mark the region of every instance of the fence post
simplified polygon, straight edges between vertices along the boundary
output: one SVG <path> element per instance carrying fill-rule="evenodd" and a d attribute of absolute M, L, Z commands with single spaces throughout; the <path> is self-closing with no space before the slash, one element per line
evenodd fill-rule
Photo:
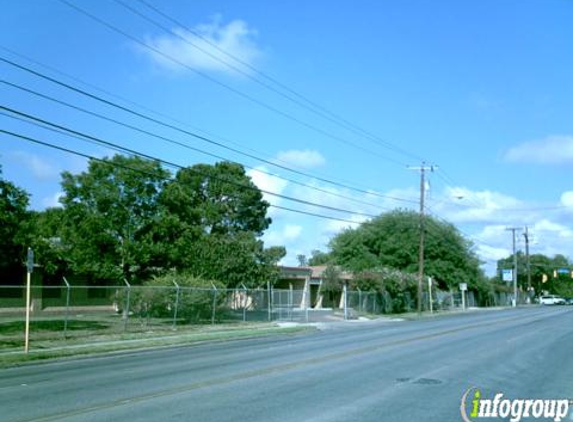
<path fill-rule="evenodd" d="M 173 323 L 173 329 L 177 328 L 176 327 L 176 323 L 177 319 L 179 302 L 180 294 L 180 287 L 176 281 L 174 280 L 172 280 L 172 281 L 176 287 L 176 299 L 174 308 Z"/>
<path fill-rule="evenodd" d="M 64 325 L 64 339 L 68 338 L 67 337 L 67 332 L 69 315 L 70 295 L 70 285 L 67 280 L 66 277 L 63 277 L 63 280 L 67 288 L 66 301 L 66 307 Z"/>
<path fill-rule="evenodd" d="M 246 311 L 248 299 L 248 290 L 244 284 L 245 283 L 241 283 L 241 285 L 244 291 L 243 306 L 243 322 L 246 322 Z"/>
<path fill-rule="evenodd" d="M 270 281 L 267 281 L 267 299 L 268 305 L 267 303 L 268 313 L 268 321 L 272 321 L 272 308 L 271 310 L 272 293 L 270 287 Z"/>
<path fill-rule="evenodd" d="M 127 331 L 128 322 L 129 318 L 130 306 L 130 294 L 131 286 L 125 278 L 123 280 L 126 286 L 127 286 L 127 290 L 126 303 L 124 313 L 124 331 Z"/>
<path fill-rule="evenodd" d="M 358 287 L 357 286 L 358 294 L 359 312 L 363 313 L 362 294 L 361 289 Z"/>
<path fill-rule="evenodd" d="M 343 293 L 344 297 L 343 301 L 344 311 L 344 320 L 346 320 L 348 319 L 347 300 L 347 283 L 345 282 L 343 286 Z"/>
<path fill-rule="evenodd" d="M 216 287 L 212 281 L 211 283 L 214 290 L 213 295 L 212 311 L 211 324 L 214 324 L 215 322 L 216 304 L 217 293 L 218 291 Z"/>

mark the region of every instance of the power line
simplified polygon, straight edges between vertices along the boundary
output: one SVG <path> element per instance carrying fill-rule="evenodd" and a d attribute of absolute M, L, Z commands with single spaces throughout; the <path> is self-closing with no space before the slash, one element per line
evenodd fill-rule
<path fill-rule="evenodd" d="M 192 132 L 180 127 L 163 121 L 121 105 L 59 80 L 0 56 L 0 61 L 45 80 L 84 96 L 148 121 L 184 134 L 194 138 L 222 148 L 244 156 L 284 170 L 300 175 L 313 178 L 331 185 L 348 189 L 364 194 L 397 201 L 417 203 L 416 201 L 390 196 L 340 183 L 326 178 L 310 175 L 306 173 L 265 159 L 252 154 L 246 153 L 238 149 L 230 147 L 208 137 Z"/>
<path fill-rule="evenodd" d="M 239 67 L 193 42 L 187 38 L 161 24 L 122 0 L 113 0 L 118 4 L 137 16 L 186 43 L 202 53 L 271 91 L 307 110 L 333 123 L 388 149 L 410 157 L 418 158 L 417 156 L 405 150 L 366 131 L 331 112 L 281 83 L 274 78 L 270 77 L 245 61 L 229 53 L 202 35 L 146 2 L 141 0 L 140 2 L 159 15 L 183 29 L 219 52 L 248 69 L 251 73 L 243 70 Z M 260 76 L 284 90 L 282 91 L 253 75 L 253 73 Z"/>
<path fill-rule="evenodd" d="M 241 147 L 257 154 L 269 154 L 252 148 L 248 146 L 243 142 L 237 142 L 230 139 L 190 124 L 167 114 L 144 105 L 102 88 L 92 83 L 86 81 L 76 76 L 70 74 L 55 67 L 39 61 L 0 44 L 0 49 L 5 51 L 19 58 L 64 77 L 104 94 L 110 97 L 128 104 L 152 114 L 163 118 L 187 128 L 191 129 L 196 132 L 200 132 L 204 136 L 226 143 Z M 272 159 L 273 162 L 279 163 L 296 168 L 296 165 L 286 162 L 277 157 Z M 309 177 L 317 179 L 320 177 L 309 173 L 304 173 Z M 341 183 L 352 184 L 356 182 L 350 182 L 342 179 L 338 179 Z"/>
<path fill-rule="evenodd" d="M 112 163 L 107 160 L 96 157 L 92 155 L 80 152 L 79 151 L 64 147 L 27 136 L 2 129 L 0 129 L 0 133 L 14 137 L 24 141 L 44 146 L 59 151 L 89 159 L 130 170 L 144 174 L 150 175 L 153 174 L 127 166 L 124 166 L 117 163 Z M 269 207 L 275 208 L 309 216 L 352 224 L 357 224 L 357 222 L 351 220 L 319 214 L 277 205 L 269 204 Z M 233 184 L 231 181 L 222 179 L 223 182 Z M 169 178 L 165 178 L 166 181 L 174 181 L 174 179 Z M 215 179 L 221 179 L 208 175 L 205 176 Z M 247 186 L 238 184 L 242 187 L 247 188 Z M 163 162 L 160 159 L 159 162 Z"/>
<path fill-rule="evenodd" d="M 246 165 L 223 156 L 209 152 L 182 142 L 177 141 L 172 138 L 166 137 L 158 134 L 92 111 L 70 103 L 5 80 L 0 80 L 1 83 L 52 102 L 98 118 L 119 125 L 155 138 L 208 156 L 220 160 L 232 162 L 241 165 L 254 171 L 284 180 L 303 187 L 354 202 L 384 210 L 388 210 L 375 204 L 334 192 L 315 186 L 300 182 L 294 179 L 288 178 Z"/>
<path fill-rule="evenodd" d="M 361 146 L 346 139 L 319 128 L 275 107 L 225 83 L 181 61 L 143 41 L 112 24 L 100 18 L 80 7 L 71 3 L 66 0 L 57 0 L 101 25 L 129 39 L 139 45 L 184 68 L 221 87 L 255 104 L 311 130 L 322 135 L 342 143 L 400 166 L 404 164 L 403 163 Z"/>
<path fill-rule="evenodd" d="M 462 230 L 459 227 L 455 226 L 457 231 L 458 231 L 463 235 L 469 240 L 472 242 L 478 243 L 483 245 L 494 249 L 498 249 L 498 247 L 492 245 L 479 239 L 475 236 L 471 235 L 468 233 Z M 428 207 L 429 209 L 429 214 L 433 217 L 447 224 L 453 224 L 438 215 L 434 212 L 432 211 L 432 207 Z"/>
<path fill-rule="evenodd" d="M 12 114 L 44 124 L 66 132 L 92 140 L 106 146 L 111 146 L 115 148 L 120 148 L 128 153 L 159 162 L 178 169 L 184 169 L 185 167 L 172 162 L 161 159 L 117 144 L 76 130 L 65 127 L 14 109 L 0 105 L 0 109 L 5 110 Z M 268 195 L 298 203 L 332 211 L 340 212 L 348 214 L 352 214 L 374 219 L 375 215 L 354 211 L 344 209 L 336 207 L 320 204 L 278 193 L 231 181 L 218 177 L 208 175 L 196 170 L 192 169 L 190 170 L 197 173 L 235 186 L 252 190 L 257 190 Z"/>

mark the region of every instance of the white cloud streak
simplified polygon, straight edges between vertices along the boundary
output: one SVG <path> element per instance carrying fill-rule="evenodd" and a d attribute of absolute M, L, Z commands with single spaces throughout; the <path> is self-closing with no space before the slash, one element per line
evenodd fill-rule
<path fill-rule="evenodd" d="M 48 181 L 53 180 L 59 177 L 60 169 L 46 159 L 36 155 L 21 151 L 16 151 L 11 153 L 13 159 L 21 164 L 31 172 L 34 177 L 42 181 Z"/>
<path fill-rule="evenodd" d="M 573 163 L 573 136 L 556 135 L 547 137 L 543 139 L 522 143 L 510 149 L 505 153 L 504 157 L 506 161 L 518 163 L 528 163 L 548 165 L 556 165 Z"/>
<path fill-rule="evenodd" d="M 53 207 L 61 208 L 62 204 L 58 201 L 64 196 L 64 192 L 57 192 L 51 196 L 47 197 L 42 200 L 42 205 L 47 208 L 55 208 Z"/>
<path fill-rule="evenodd" d="M 193 32 L 200 34 L 202 38 L 199 38 L 182 28 L 176 28 L 172 30 L 176 35 L 152 37 L 147 39 L 147 43 L 164 54 L 165 56 L 146 49 L 141 51 L 148 55 L 156 63 L 161 67 L 171 71 L 179 71 L 184 70 L 181 66 L 166 57 L 171 57 L 184 64 L 198 70 L 205 71 L 212 71 L 237 75 L 237 71 L 224 64 L 227 62 L 244 72 L 249 72 L 248 68 L 224 54 L 222 50 L 250 65 L 254 64 L 263 54 L 255 42 L 257 31 L 251 28 L 245 21 L 237 19 L 223 25 L 221 16 L 215 16 L 210 23 L 200 24 L 193 28 Z"/>
<path fill-rule="evenodd" d="M 319 152 L 315 150 L 310 150 L 294 150 L 282 151 L 277 154 L 277 160 L 285 164 L 291 165 L 300 168 L 313 168 L 323 166 L 326 162 L 324 156 Z"/>

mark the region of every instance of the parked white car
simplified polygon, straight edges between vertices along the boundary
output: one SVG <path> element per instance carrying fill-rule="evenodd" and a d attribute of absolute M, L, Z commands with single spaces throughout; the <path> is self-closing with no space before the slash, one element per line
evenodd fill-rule
<path fill-rule="evenodd" d="M 566 302 L 564 298 L 554 295 L 544 295 L 539 298 L 539 303 L 542 305 L 562 305 L 566 304 Z"/>

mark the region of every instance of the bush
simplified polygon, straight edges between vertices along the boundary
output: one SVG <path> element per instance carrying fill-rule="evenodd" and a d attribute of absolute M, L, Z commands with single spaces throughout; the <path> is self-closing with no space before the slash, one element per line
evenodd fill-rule
<path fill-rule="evenodd" d="M 142 286 L 133 286 L 130 291 L 130 313 L 143 319 L 156 318 L 173 318 L 177 305 L 177 318 L 190 322 L 195 322 L 212 319 L 213 306 L 220 307 L 224 303 L 225 295 L 217 293 L 215 289 L 225 289 L 224 285 L 220 282 L 206 280 L 192 275 L 171 273 L 163 276 L 155 277 L 148 281 L 144 282 Z M 126 300 L 127 288 L 118 295 L 118 301 L 123 304 Z M 178 289 L 175 283 L 180 287 Z"/>

